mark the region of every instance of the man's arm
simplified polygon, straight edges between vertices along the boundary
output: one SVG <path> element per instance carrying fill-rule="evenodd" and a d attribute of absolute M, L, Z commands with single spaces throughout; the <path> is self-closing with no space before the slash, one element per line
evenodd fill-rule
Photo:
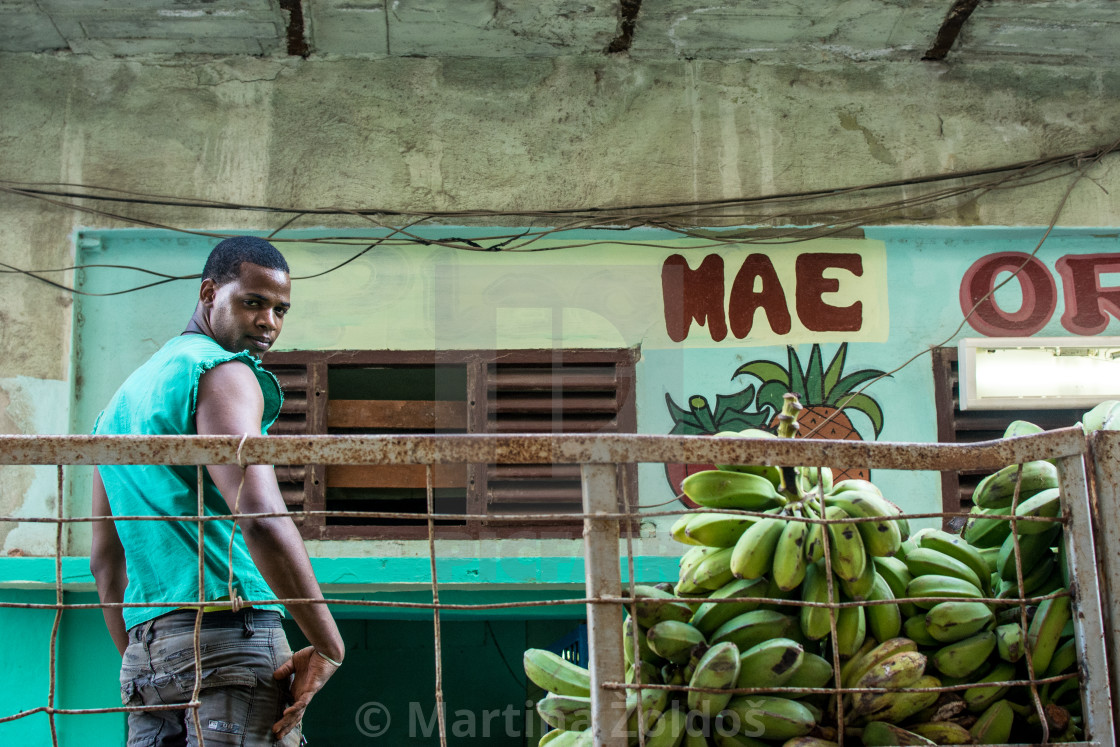
<path fill-rule="evenodd" d="M 123 601 L 127 580 L 124 551 L 113 521 L 93 521 L 90 567 L 95 579 L 100 601 L 104 603 L 119 603 Z M 114 643 L 122 655 L 128 644 L 127 632 L 124 624 L 122 607 L 102 608 L 106 624 Z M 111 510 L 99 471 L 95 468 L 93 474 L 92 507 L 91 516 L 111 516 Z"/>
<path fill-rule="evenodd" d="M 289 516 L 264 518 L 238 518 L 237 522 L 253 560 L 274 593 L 280 598 L 323 598 L 298 529 Z M 295 673 L 292 693 L 296 703 L 285 711 L 284 718 L 273 727 L 280 738 L 298 723 L 310 699 L 327 681 L 336 668 L 315 652 L 341 663 L 345 655 L 344 643 L 326 604 L 298 604 L 287 607 L 289 612 L 311 644 L 309 648 L 299 651 L 276 672 L 278 679 Z M 200 435 L 227 434 L 259 434 L 263 408 L 263 396 L 254 372 L 241 361 L 232 361 L 215 367 L 200 378 L 195 426 Z M 208 471 L 232 512 L 238 514 L 286 512 L 272 465 L 252 465 L 243 471 L 238 465 L 211 465 Z"/>

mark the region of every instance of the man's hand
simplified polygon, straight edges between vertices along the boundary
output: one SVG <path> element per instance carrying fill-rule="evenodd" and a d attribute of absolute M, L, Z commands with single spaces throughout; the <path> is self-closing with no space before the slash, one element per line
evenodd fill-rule
<path fill-rule="evenodd" d="M 312 698 L 324 685 L 338 668 L 315 653 L 314 647 L 309 646 L 298 651 L 274 672 L 273 677 L 277 680 L 283 680 L 294 674 L 294 678 L 290 689 L 294 703 L 285 708 L 282 719 L 273 725 L 273 730 L 277 739 L 281 739 L 299 724 L 308 705 Z"/>

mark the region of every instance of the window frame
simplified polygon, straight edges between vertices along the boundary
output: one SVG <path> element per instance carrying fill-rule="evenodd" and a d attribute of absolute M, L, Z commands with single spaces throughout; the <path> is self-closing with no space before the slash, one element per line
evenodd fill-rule
<path fill-rule="evenodd" d="M 555 372 L 557 365 L 614 364 L 615 387 L 614 433 L 637 433 L 635 369 L 641 351 L 637 348 L 605 349 L 562 349 L 472 350 L 298 350 L 266 353 L 262 361 L 267 369 L 297 369 L 302 366 L 306 373 L 306 429 L 298 431 L 286 430 L 290 434 L 320 435 L 330 432 L 327 414 L 330 401 L 328 378 L 331 367 L 414 366 L 466 366 L 466 433 L 495 433 L 490 418 L 491 391 L 486 377 L 491 364 L 552 364 Z M 567 539 L 582 537 L 582 518 L 535 523 L 478 519 L 470 519 L 459 525 L 436 525 L 435 534 L 442 539 L 562 538 Z M 294 516 L 305 540 L 391 539 L 396 540 L 425 539 L 428 535 L 427 526 L 375 525 L 331 525 L 321 516 Z M 294 500 L 296 494 L 290 486 L 285 492 L 286 501 L 292 511 L 326 511 L 327 469 L 322 465 L 307 465 L 275 468 L 281 482 L 303 476 L 302 501 Z M 468 464 L 465 514 L 476 515 L 489 514 L 487 464 Z M 637 504 L 637 464 L 619 466 L 620 508 L 627 495 L 632 506 Z"/>

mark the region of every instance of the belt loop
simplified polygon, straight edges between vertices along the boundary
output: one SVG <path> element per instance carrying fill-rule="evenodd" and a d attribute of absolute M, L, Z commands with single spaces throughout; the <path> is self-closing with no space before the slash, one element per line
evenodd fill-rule
<path fill-rule="evenodd" d="M 255 634 L 255 630 L 253 620 L 253 614 L 254 610 L 250 608 L 242 609 L 243 621 L 243 636 L 247 638 L 251 637 Z"/>

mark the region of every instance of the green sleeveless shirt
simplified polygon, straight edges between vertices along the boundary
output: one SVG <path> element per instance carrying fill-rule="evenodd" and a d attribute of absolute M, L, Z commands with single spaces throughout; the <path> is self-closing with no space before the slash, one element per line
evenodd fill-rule
<path fill-rule="evenodd" d="M 195 414 L 200 375 L 220 364 L 238 359 L 253 369 L 265 399 L 261 428 L 263 435 L 278 416 L 283 399 L 278 381 L 249 352 L 230 353 L 205 334 L 186 334 L 168 341 L 156 354 L 129 376 L 97 419 L 94 434 L 196 435 Z M 118 521 L 115 526 L 125 551 L 128 582 L 123 602 L 144 604 L 199 601 L 198 522 L 168 521 Z M 98 468 L 114 516 L 198 516 L 198 467 L 191 466 L 136 465 L 104 465 Z M 232 520 L 204 521 L 204 578 L 203 601 L 228 599 L 230 534 L 235 528 Z M 276 599 L 252 560 L 240 532 L 234 532 L 232 568 L 233 593 L 247 600 Z M 203 470 L 204 511 L 208 515 L 231 515 L 228 506 L 208 474 Z M 174 609 L 174 607 L 124 607 L 123 612 L 126 629 L 140 624 Z M 282 611 L 281 605 L 259 605 L 255 607 Z"/>

